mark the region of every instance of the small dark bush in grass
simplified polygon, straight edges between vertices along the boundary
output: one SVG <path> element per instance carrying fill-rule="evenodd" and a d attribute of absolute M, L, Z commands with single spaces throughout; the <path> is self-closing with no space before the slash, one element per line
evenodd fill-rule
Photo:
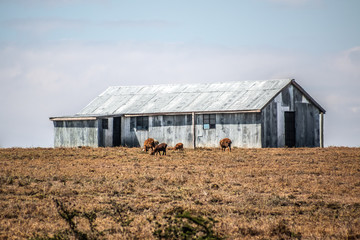
<path fill-rule="evenodd" d="M 57 234 L 53 237 L 47 237 L 43 239 L 70 239 L 72 236 L 76 239 L 81 240 L 96 239 L 103 234 L 96 229 L 95 221 L 97 217 L 95 211 L 86 212 L 82 212 L 75 209 L 71 209 L 62 202 L 57 199 L 53 199 L 56 206 L 58 213 L 63 220 L 68 224 L 69 228 L 66 230 Z M 75 218 L 84 218 L 88 220 L 89 226 L 91 232 L 86 233 L 78 229 L 77 223 Z"/>
<path fill-rule="evenodd" d="M 63 203 L 57 199 L 54 199 L 54 202 L 56 206 L 57 210 L 58 213 L 63 220 L 65 220 L 69 227 L 71 232 L 75 238 L 76 239 L 81 239 L 81 240 L 85 239 L 89 239 L 86 233 L 84 233 L 79 230 L 75 220 L 75 216 L 76 217 L 80 216 L 81 212 L 77 210 L 70 209 Z"/>
<path fill-rule="evenodd" d="M 131 207 L 125 204 L 121 204 L 114 202 L 116 201 L 111 201 L 111 203 L 113 211 L 113 217 L 116 222 L 120 223 L 122 227 L 125 227 L 130 225 L 130 224 L 134 219 L 135 218 L 130 218 L 129 213 L 132 209 Z"/>
<path fill-rule="evenodd" d="M 213 218 L 205 218 L 201 216 L 197 216 L 193 215 L 189 212 L 181 209 L 176 209 L 176 210 L 162 217 L 163 218 L 161 222 L 155 222 L 155 230 L 152 234 L 159 239 L 200 239 L 204 240 L 217 239 L 222 239 L 219 235 L 214 232 L 213 227 L 216 222 Z"/>
<path fill-rule="evenodd" d="M 276 236 L 280 238 L 278 239 L 290 239 L 292 238 L 297 239 L 301 239 L 302 237 L 301 233 L 300 232 L 296 233 L 292 232 L 287 225 L 287 221 L 283 219 L 277 224 L 273 226 L 270 230 L 270 235 L 274 237 Z"/>
<path fill-rule="evenodd" d="M 247 236 L 247 235 L 252 236 L 257 236 L 263 234 L 263 232 L 259 230 L 249 227 L 247 228 L 239 228 L 239 231 L 242 235 Z"/>

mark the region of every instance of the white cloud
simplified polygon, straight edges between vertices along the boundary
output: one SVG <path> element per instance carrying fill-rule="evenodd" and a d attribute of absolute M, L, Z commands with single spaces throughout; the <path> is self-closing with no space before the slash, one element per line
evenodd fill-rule
<path fill-rule="evenodd" d="M 356 46 L 356 47 L 350 49 L 343 52 L 337 59 L 336 64 L 339 69 L 340 70 L 345 73 L 360 77 L 360 46 Z"/>
<path fill-rule="evenodd" d="M 355 106 L 351 107 L 351 111 L 354 113 L 356 113 L 356 114 L 360 112 L 360 106 L 358 105 L 359 106 Z"/>

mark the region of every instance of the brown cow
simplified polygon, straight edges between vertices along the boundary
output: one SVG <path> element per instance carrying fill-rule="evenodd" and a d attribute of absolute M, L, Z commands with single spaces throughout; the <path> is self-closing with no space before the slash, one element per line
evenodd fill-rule
<path fill-rule="evenodd" d="M 161 154 L 160 152 L 162 151 L 163 153 L 162 155 L 166 155 L 166 151 L 167 145 L 166 143 L 162 143 L 158 145 L 153 149 L 153 152 L 152 150 L 151 155 L 155 155 L 157 152 L 160 156 Z"/>
<path fill-rule="evenodd" d="M 183 143 L 177 143 L 174 149 L 175 150 L 183 150 Z"/>
<path fill-rule="evenodd" d="M 229 148 L 230 153 L 231 151 L 231 145 L 232 141 L 228 138 L 225 138 L 220 140 L 220 145 L 223 152 L 224 150 L 225 152 L 226 148 Z"/>
<path fill-rule="evenodd" d="M 155 147 L 155 140 L 152 138 L 147 138 L 149 139 L 145 140 L 144 144 L 144 148 L 147 153 L 148 150 L 149 149 L 153 150 Z"/>

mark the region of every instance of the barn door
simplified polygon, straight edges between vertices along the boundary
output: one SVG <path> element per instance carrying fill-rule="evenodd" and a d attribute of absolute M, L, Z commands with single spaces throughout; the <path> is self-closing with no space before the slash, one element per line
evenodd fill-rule
<path fill-rule="evenodd" d="M 285 146 L 290 147 L 295 147 L 296 141 L 295 122 L 295 112 L 285 112 Z"/>
<path fill-rule="evenodd" d="M 121 144 L 121 117 L 114 117 L 113 122 L 113 145 L 114 147 L 122 145 Z"/>
<path fill-rule="evenodd" d="M 102 119 L 99 119 L 98 128 L 99 128 L 98 135 L 99 141 L 98 139 L 99 145 L 99 147 L 105 147 L 106 145 L 106 132 L 108 129 L 108 119 L 106 118 Z"/>

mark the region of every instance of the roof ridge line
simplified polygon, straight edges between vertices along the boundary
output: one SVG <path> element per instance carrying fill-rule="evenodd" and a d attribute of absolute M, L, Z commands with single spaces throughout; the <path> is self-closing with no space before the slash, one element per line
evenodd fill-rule
<path fill-rule="evenodd" d="M 250 80 L 240 81 L 240 80 L 220 82 L 199 83 L 184 83 L 186 84 L 181 83 L 167 84 L 166 83 L 162 84 L 146 85 L 145 84 L 141 85 L 113 85 L 108 87 L 108 88 L 119 87 L 146 87 L 165 86 L 173 86 L 196 85 L 201 85 L 218 84 L 237 83 L 246 83 L 265 82 L 267 81 L 286 80 L 290 81 L 294 78 L 275 78 L 277 79 L 258 80 Z"/>

